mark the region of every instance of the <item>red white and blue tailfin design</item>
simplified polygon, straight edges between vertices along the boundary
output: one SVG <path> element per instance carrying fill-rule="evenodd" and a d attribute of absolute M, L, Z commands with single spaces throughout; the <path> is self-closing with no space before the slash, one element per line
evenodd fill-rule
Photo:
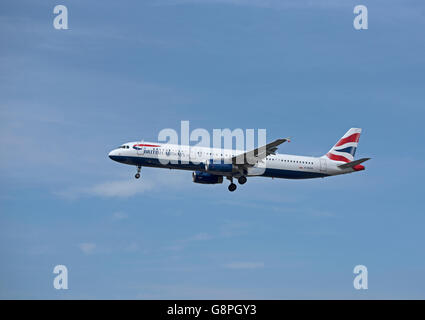
<path fill-rule="evenodd" d="M 362 129 L 360 128 L 351 128 L 329 151 L 324 157 L 326 157 L 334 161 L 339 161 L 348 163 L 354 160 L 354 156 L 357 148 L 360 136 Z"/>

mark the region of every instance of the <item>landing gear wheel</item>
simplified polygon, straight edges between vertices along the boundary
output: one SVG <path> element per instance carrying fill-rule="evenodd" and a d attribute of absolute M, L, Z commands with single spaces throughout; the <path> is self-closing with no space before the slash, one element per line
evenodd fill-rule
<path fill-rule="evenodd" d="M 135 175 L 136 180 L 137 179 L 141 178 L 140 177 L 141 166 L 138 166 L 137 169 L 137 173 Z"/>
<path fill-rule="evenodd" d="M 247 178 L 244 176 L 242 176 L 238 178 L 238 183 L 241 185 L 245 184 L 247 182 Z"/>
<path fill-rule="evenodd" d="M 232 183 L 228 186 L 228 190 L 231 192 L 235 191 L 237 187 L 236 184 Z"/>

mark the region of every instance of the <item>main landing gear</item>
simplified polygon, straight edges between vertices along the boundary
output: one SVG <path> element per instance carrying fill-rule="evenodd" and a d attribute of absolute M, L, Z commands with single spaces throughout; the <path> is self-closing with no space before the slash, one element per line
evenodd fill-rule
<path fill-rule="evenodd" d="M 227 179 L 231 181 L 230 185 L 228 186 L 228 190 L 231 192 L 235 191 L 237 189 L 237 185 L 233 183 L 233 177 L 228 177 Z M 238 179 L 238 183 L 241 185 L 245 184 L 247 182 L 247 178 L 244 176 L 240 176 Z"/>
<path fill-rule="evenodd" d="M 235 191 L 237 187 L 235 183 L 234 185 L 233 181 L 228 187 L 228 190 L 231 192 Z"/>
<path fill-rule="evenodd" d="M 141 178 L 140 177 L 141 166 L 138 166 L 137 169 L 137 173 L 135 175 L 136 180 L 137 179 Z"/>
<path fill-rule="evenodd" d="M 242 185 L 246 183 L 247 182 L 247 178 L 244 176 L 242 176 L 238 178 L 238 183 Z"/>
<path fill-rule="evenodd" d="M 227 177 L 227 179 L 231 182 L 229 186 L 228 185 L 228 190 L 231 192 L 235 191 L 237 187 L 236 184 L 233 183 L 233 177 Z"/>

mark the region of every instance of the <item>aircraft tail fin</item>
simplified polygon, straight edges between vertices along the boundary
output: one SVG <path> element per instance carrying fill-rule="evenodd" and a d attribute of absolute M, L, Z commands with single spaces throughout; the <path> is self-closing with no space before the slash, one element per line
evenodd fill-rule
<path fill-rule="evenodd" d="M 349 163 L 353 161 L 358 144 L 360 136 L 362 129 L 360 128 L 350 128 L 345 134 L 329 151 L 326 155 L 322 156 L 331 159 L 329 160 L 344 162 Z"/>

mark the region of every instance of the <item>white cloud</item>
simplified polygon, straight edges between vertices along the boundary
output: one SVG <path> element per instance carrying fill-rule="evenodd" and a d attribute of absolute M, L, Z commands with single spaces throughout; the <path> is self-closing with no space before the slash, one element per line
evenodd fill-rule
<path fill-rule="evenodd" d="M 131 175 L 127 178 L 119 180 L 102 182 L 89 187 L 69 188 L 71 189 L 54 192 L 57 195 L 66 198 L 74 199 L 83 196 L 112 197 L 119 197 L 124 198 L 134 196 L 138 194 L 142 194 L 148 191 L 171 189 L 176 189 L 181 190 L 183 186 L 187 187 L 191 185 L 191 178 L 187 171 L 177 171 L 156 170 L 150 171 L 148 167 L 146 174 L 142 171 L 142 178 L 137 180 Z"/>
<path fill-rule="evenodd" d="M 191 243 L 201 241 L 213 240 L 211 239 L 215 238 L 211 235 L 205 232 L 201 232 L 199 233 L 194 235 L 194 236 L 181 240 L 176 241 L 176 243 L 172 245 L 165 247 L 166 250 L 176 251 L 180 251 L 184 249 L 185 249 L 185 247 Z"/>
<path fill-rule="evenodd" d="M 127 252 L 135 252 L 139 251 L 140 247 L 139 246 L 136 242 L 132 242 L 123 249 Z"/>
<path fill-rule="evenodd" d="M 222 237 L 231 237 L 240 236 L 247 233 L 251 227 L 251 223 L 250 223 L 246 221 L 227 221 L 222 225 L 220 226 L 220 230 L 219 235 Z"/>
<path fill-rule="evenodd" d="M 224 265 L 225 268 L 232 269 L 256 269 L 263 268 L 264 266 L 264 262 L 234 262 Z"/>
<path fill-rule="evenodd" d="M 195 241 L 203 241 L 212 239 L 212 236 L 207 233 L 203 232 L 201 232 L 190 238 L 186 240 L 186 242 Z"/>
<path fill-rule="evenodd" d="M 152 189 L 152 184 L 148 182 L 144 181 L 141 183 L 136 180 L 128 180 L 114 181 L 101 183 L 93 186 L 84 190 L 87 194 L 96 196 L 107 197 L 129 197 L 139 193 L 143 193 L 148 190 Z"/>
<path fill-rule="evenodd" d="M 113 215 L 113 219 L 116 220 L 124 220 L 128 218 L 128 214 L 118 211 L 120 212 L 115 212 Z"/>
<path fill-rule="evenodd" d="M 58 191 L 52 192 L 56 195 L 64 198 L 73 199 L 79 198 L 83 196 L 111 197 L 130 197 L 144 192 L 153 188 L 153 186 L 150 182 L 146 181 L 141 182 L 130 179 L 112 181 L 102 182 L 89 187 L 76 187 Z M 114 216 L 115 219 L 119 217 Z"/>
<path fill-rule="evenodd" d="M 94 243 L 80 243 L 79 246 L 83 253 L 87 255 L 92 254 L 96 248 L 96 244 Z"/>

